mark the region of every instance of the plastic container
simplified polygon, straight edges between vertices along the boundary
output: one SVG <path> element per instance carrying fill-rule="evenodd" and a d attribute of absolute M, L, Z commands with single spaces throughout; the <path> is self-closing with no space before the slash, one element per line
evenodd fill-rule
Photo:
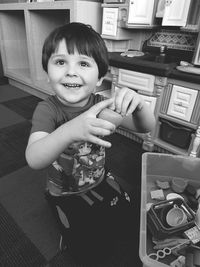
<path fill-rule="evenodd" d="M 139 251 L 140 257 L 144 267 L 168 267 L 171 265 L 164 262 L 160 262 L 149 258 L 148 254 L 156 251 L 152 249 L 152 243 L 150 238 L 149 238 L 147 226 L 147 211 L 146 209 L 147 203 L 156 203 L 156 201 L 151 199 L 150 192 L 155 186 L 157 180 L 170 182 L 175 177 L 184 179 L 185 180 L 196 188 L 200 188 L 200 159 L 186 156 L 146 152 L 142 156 L 142 169 L 141 202 L 140 230 L 140 244 Z"/>

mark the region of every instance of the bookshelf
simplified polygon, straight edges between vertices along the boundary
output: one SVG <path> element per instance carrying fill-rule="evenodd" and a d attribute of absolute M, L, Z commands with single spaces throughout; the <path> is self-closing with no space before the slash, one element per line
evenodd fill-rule
<path fill-rule="evenodd" d="M 1 43 L 0 47 L 1 51 L 2 63 L 5 77 L 8 77 L 9 83 L 18 87 L 35 95 L 43 98 L 52 93 L 51 89 L 47 82 L 47 78 L 46 73 L 42 70 L 41 59 L 43 42 L 48 34 L 57 26 L 70 22 L 76 21 L 86 23 L 92 25 L 95 30 L 101 33 L 101 26 L 102 12 L 101 3 L 98 1 L 91 1 L 77 0 L 71 1 L 67 0 L 65 1 L 43 2 L 19 3 L 14 3 L 0 4 L 0 33 Z"/>

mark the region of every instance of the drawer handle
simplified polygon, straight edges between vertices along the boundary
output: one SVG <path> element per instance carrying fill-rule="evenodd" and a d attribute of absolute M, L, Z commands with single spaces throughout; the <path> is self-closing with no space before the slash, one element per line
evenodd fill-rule
<path fill-rule="evenodd" d="M 186 108 L 189 107 L 182 102 L 174 102 L 174 104 L 180 107 L 184 107 Z"/>

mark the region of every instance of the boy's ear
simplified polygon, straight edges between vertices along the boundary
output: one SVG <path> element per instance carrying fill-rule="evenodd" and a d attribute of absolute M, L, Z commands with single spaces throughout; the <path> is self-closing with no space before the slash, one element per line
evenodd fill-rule
<path fill-rule="evenodd" d="M 96 84 L 96 86 L 100 86 L 102 84 L 104 77 L 101 77 Z"/>

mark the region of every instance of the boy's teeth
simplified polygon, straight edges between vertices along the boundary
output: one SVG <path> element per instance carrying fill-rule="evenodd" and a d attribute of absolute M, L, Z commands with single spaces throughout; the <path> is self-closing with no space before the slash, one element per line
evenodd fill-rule
<path fill-rule="evenodd" d="M 69 87 L 80 87 L 80 85 L 78 84 L 64 84 L 64 86 Z"/>

